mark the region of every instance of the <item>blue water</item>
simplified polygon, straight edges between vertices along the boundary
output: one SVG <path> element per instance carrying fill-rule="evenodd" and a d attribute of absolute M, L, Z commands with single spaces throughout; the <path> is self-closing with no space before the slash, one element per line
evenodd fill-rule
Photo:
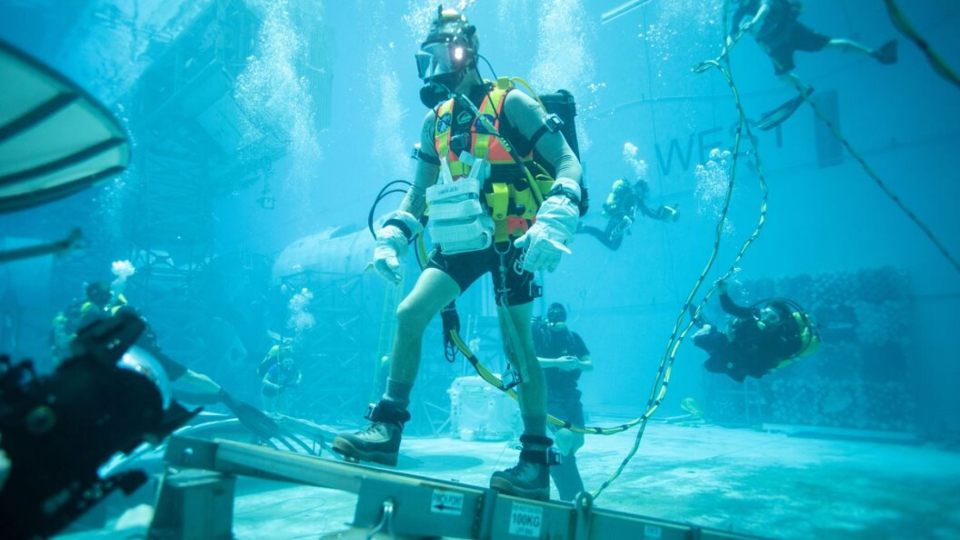
<path fill-rule="evenodd" d="M 377 389 L 369 383 L 390 328 L 382 328 L 385 287 L 363 268 L 372 244 L 363 229 L 373 197 L 388 180 L 411 178 L 416 163 L 409 158 L 424 116 L 413 57 L 437 5 L 415 0 L 335 2 L 316 0 L 69 2 L 6 0 L 0 3 L 0 37 L 52 66 L 99 98 L 124 123 L 134 144 L 134 161 L 127 173 L 67 199 L 0 217 L 0 246 L 7 248 L 59 238 L 76 226 L 83 227 L 87 247 L 63 256 L 0 266 L 0 350 L 50 369 L 49 320 L 81 296 L 85 281 L 116 279 L 110 264 L 128 259 L 136 268 L 124 291 L 155 327 L 164 349 L 252 402 L 260 402 L 257 366 L 278 335 L 298 341 L 305 378 L 286 412 L 324 422 L 355 421 Z M 594 205 L 585 222 L 603 228 L 600 206 L 614 178 L 646 175 L 652 205 L 677 204 L 678 222 L 638 219 L 616 252 L 581 234 L 557 271 L 542 277 L 546 295 L 536 310 L 561 301 L 570 311 L 570 326 L 584 337 L 597 369 L 580 379 L 587 412 L 636 416 L 643 411 L 677 316 L 708 260 L 719 229 L 721 245 L 705 286 L 730 270 L 733 296 L 746 304 L 773 295 L 790 295 L 822 319 L 825 343 L 816 354 L 747 387 L 766 401 L 753 410 L 726 396 L 745 388 L 703 370 L 704 353 L 687 342 L 680 347 L 661 415 L 681 414 L 680 400 L 692 396 L 716 422 L 752 426 L 766 422 L 909 433 L 921 440 L 955 447 L 960 439 L 960 365 L 955 336 L 960 324 L 960 275 L 805 106 L 775 131 L 756 131 L 756 151 L 744 136 L 740 155 L 732 154 L 738 117 L 732 92 L 718 69 L 694 74 L 691 67 L 720 53 L 723 34 L 721 1 L 654 0 L 605 24 L 600 17 L 619 1 L 545 0 L 461 1 L 497 74 L 523 76 L 540 92 L 566 88 L 577 98 L 581 157 Z M 960 253 L 960 187 L 955 156 L 960 139 L 960 89 L 938 76 L 917 47 L 897 32 L 880 2 L 809 0 L 800 21 L 829 36 L 850 38 L 874 47 L 899 38 L 899 63 L 886 67 L 864 56 L 830 50 L 797 54 L 796 74 L 815 89 L 814 99 L 831 112 L 848 143 L 954 255 Z M 734 47 L 729 63 L 747 117 L 757 118 L 796 93 L 778 79 L 763 51 L 748 36 Z M 901 3 L 913 25 L 950 65 L 960 67 L 959 4 L 950 0 Z M 465 335 L 499 365 L 499 343 L 485 325 L 493 314 L 489 283 L 472 288 L 460 303 Z M 469 369 L 444 363 L 436 327 L 428 334 L 416 399 L 445 403 L 449 382 Z M 288 246 L 315 235 L 342 237 L 323 260 L 280 260 Z M 738 261 L 736 252 L 757 226 L 763 195 L 757 157 L 769 192 L 766 220 L 757 240 Z M 729 213 L 718 227 L 731 177 L 735 182 Z M 380 215 L 400 201 L 395 194 L 380 204 Z M 721 317 L 713 301 L 706 313 Z"/>

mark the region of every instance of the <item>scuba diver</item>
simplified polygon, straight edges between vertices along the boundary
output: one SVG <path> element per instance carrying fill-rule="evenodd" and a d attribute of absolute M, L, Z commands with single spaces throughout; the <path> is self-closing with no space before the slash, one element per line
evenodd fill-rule
<path fill-rule="evenodd" d="M 146 327 L 134 343 L 153 357 L 161 367 L 172 384 L 174 397 L 185 402 L 200 405 L 223 404 L 235 415 L 240 422 L 263 440 L 274 438 L 283 442 L 291 437 L 259 410 L 252 406 L 234 398 L 209 376 L 189 368 L 166 354 L 159 344 L 157 335 L 147 320 L 133 307 L 129 305 L 125 296 L 111 288 L 108 282 L 92 282 L 85 287 L 85 301 L 77 303 L 57 315 L 53 321 L 54 351 L 62 354 L 58 358 L 63 359 L 71 356 L 77 334 L 98 321 L 125 317 L 138 319 Z M 292 445 L 284 444 L 293 451 Z"/>
<path fill-rule="evenodd" d="M 257 376 L 262 380 L 273 367 L 279 364 L 286 358 L 293 356 L 293 340 L 288 337 L 282 337 L 278 334 L 271 332 L 267 332 L 276 342 L 271 345 L 263 359 L 260 362 L 257 372 Z"/>
<path fill-rule="evenodd" d="M 205 374 L 189 368 L 166 354 L 159 345 L 156 333 L 146 319 L 134 308 L 126 304 L 113 312 L 112 316 L 117 317 L 127 314 L 138 318 L 145 324 L 145 329 L 136 342 L 136 345 L 148 352 L 160 365 L 173 385 L 172 390 L 175 398 L 184 402 L 205 406 L 219 403 L 226 407 L 244 427 L 256 436 L 260 443 L 297 452 L 313 453 L 313 449 L 294 434 L 279 425 L 262 411 L 251 405 L 234 397 L 212 378 Z"/>
<path fill-rule="evenodd" d="M 728 323 L 726 332 L 722 332 L 714 325 L 700 320 L 696 321 L 701 327 L 693 337 L 694 345 L 708 352 L 710 356 L 703 365 L 710 372 L 726 375 L 740 383 L 748 376 L 759 378 L 773 370 L 788 365 L 797 358 L 810 355 L 818 348 L 820 341 L 818 329 L 810 316 L 793 301 L 780 298 L 767 299 L 748 307 L 738 305 L 729 296 L 725 282 L 721 281 L 717 286 L 720 293 L 720 302 L 722 310 L 733 317 Z"/>
<path fill-rule="evenodd" d="M 166 373 L 171 383 L 176 383 L 174 390 L 175 397 L 187 402 L 200 404 L 217 402 L 221 400 L 222 388 L 207 375 L 190 369 L 181 363 L 168 356 L 159 345 L 157 335 L 147 320 L 133 307 L 125 303 L 121 306 L 117 306 L 111 313 L 110 317 L 117 317 L 126 314 L 139 319 L 145 324 L 145 329 L 137 340 L 135 344 L 152 355 L 158 362 Z"/>
<path fill-rule="evenodd" d="M 108 282 L 97 281 L 88 283 L 84 289 L 85 297 L 83 301 L 76 302 L 63 311 L 57 313 L 53 320 L 51 336 L 51 353 L 55 364 L 71 356 L 70 345 L 75 338 L 78 330 L 100 320 L 108 318 L 115 314 L 118 309 L 126 305 L 127 301 L 123 294 L 113 290 Z"/>
<path fill-rule="evenodd" d="M 802 4 L 796 0 L 731 0 L 736 7 L 731 19 L 731 27 L 725 43 L 725 53 L 743 33 L 750 32 L 759 46 L 763 49 L 773 62 L 776 75 L 802 89 L 801 94 L 763 115 L 756 124 L 760 129 L 769 130 L 785 121 L 813 91 L 791 72 L 795 67 L 794 57 L 795 51 L 817 52 L 829 47 L 843 51 L 868 55 L 882 64 L 895 64 L 898 58 L 897 41 L 891 40 L 875 49 L 850 39 L 834 38 L 821 34 L 799 22 L 798 18 L 802 10 Z"/>
<path fill-rule="evenodd" d="M 261 380 L 261 395 L 263 399 L 263 410 L 270 412 L 281 412 L 286 414 L 288 407 L 286 391 L 294 387 L 299 386 L 302 380 L 302 372 L 297 366 L 293 356 L 287 355 L 277 361 L 267 369 Z"/>
<path fill-rule="evenodd" d="M 547 410 L 549 414 L 579 426 L 584 425 L 584 415 L 578 381 L 582 372 L 593 370 L 593 365 L 590 354 L 581 337 L 566 326 L 567 312 L 561 303 L 552 303 L 548 308 L 546 321 L 540 318 L 534 319 L 532 326 L 535 349 L 546 380 L 547 392 Z M 574 456 L 584 442 L 584 435 L 565 428 L 558 429 L 550 425 L 560 456 L 560 462 L 550 468 L 550 473 L 562 501 L 571 501 L 585 489 Z"/>
<path fill-rule="evenodd" d="M 624 234 L 628 234 L 629 230 L 635 219 L 637 211 L 649 218 L 660 221 L 676 221 L 679 216 L 677 205 L 662 205 L 654 210 L 647 205 L 646 200 L 649 193 L 649 186 L 645 179 L 638 179 L 632 187 L 625 179 L 619 178 L 612 183 L 611 190 L 602 206 L 602 212 L 609 222 L 604 230 L 591 226 L 585 225 L 580 227 L 577 232 L 591 235 L 608 248 L 615 251 L 621 246 Z"/>
<path fill-rule="evenodd" d="M 53 346 L 55 362 L 71 356 L 74 342 L 79 331 L 99 321 L 121 316 L 128 316 L 138 319 L 144 323 L 145 329 L 140 335 L 135 344 L 149 353 L 160 363 L 170 380 L 184 383 L 187 393 L 194 396 L 210 394 L 214 396 L 220 392 L 220 387 L 207 376 L 190 370 L 164 353 L 158 343 L 156 334 L 146 320 L 137 310 L 130 306 L 124 295 L 112 289 L 108 282 L 96 281 L 85 285 L 85 301 L 75 304 L 55 316 L 53 324 Z"/>
<path fill-rule="evenodd" d="M 403 426 L 410 418 L 408 407 L 420 360 L 423 335 L 428 323 L 482 275 L 491 273 L 507 357 L 522 380 L 517 386 L 523 429 L 518 465 L 492 475 L 489 487 L 502 493 L 541 500 L 549 500 L 549 469 L 552 443 L 546 432 L 546 392 L 543 374 L 535 354 L 530 328 L 534 299 L 541 294 L 533 273 L 555 270 L 574 235 L 581 210 L 581 164 L 560 130 L 564 123 L 555 115 L 549 115 L 534 98 L 513 89 L 509 78 L 485 83 L 477 69 L 479 43 L 475 29 L 458 10 L 441 8 L 416 56 L 419 74 L 425 84 L 419 97 L 430 108 L 423 121 L 414 182 L 399 206 L 377 232 L 372 265 L 389 282 L 400 283 L 400 258 L 422 229 L 421 220 L 429 207 L 429 229 L 434 248 L 414 287 L 397 307 L 397 327 L 385 394 L 368 412 L 369 425 L 359 432 L 340 434 L 332 447 L 349 460 L 371 461 L 392 466 L 397 464 Z M 534 178 L 529 168 L 539 165 L 553 174 L 551 179 Z"/>

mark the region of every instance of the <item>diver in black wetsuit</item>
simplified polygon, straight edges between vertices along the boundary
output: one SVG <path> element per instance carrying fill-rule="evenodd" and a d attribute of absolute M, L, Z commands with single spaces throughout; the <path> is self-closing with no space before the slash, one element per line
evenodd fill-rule
<path fill-rule="evenodd" d="M 646 203 L 646 199 L 649 193 L 649 184 L 643 179 L 638 179 L 632 187 L 625 179 L 619 178 L 612 183 L 611 190 L 602 206 L 603 215 L 608 218 L 607 226 L 603 230 L 589 225 L 581 226 L 577 232 L 592 235 L 605 246 L 614 251 L 618 250 L 622 243 L 624 234 L 627 234 L 636 217 L 638 210 L 643 216 L 660 221 L 676 221 L 679 215 L 676 205 L 662 205 L 655 209 L 651 209 Z"/>
<path fill-rule="evenodd" d="M 592 371 L 593 365 L 589 351 L 580 336 L 566 326 L 567 312 L 562 304 L 554 303 L 549 306 L 546 321 L 539 318 L 534 319 L 531 326 L 536 353 L 544 374 L 547 390 L 547 413 L 578 426 L 584 426 L 584 414 L 578 382 L 582 371 Z M 550 467 L 550 474 L 561 500 L 571 501 L 585 489 L 576 463 L 575 453 L 584 443 L 584 435 L 567 429 L 549 426 L 560 454 L 560 462 Z"/>
<path fill-rule="evenodd" d="M 708 352 L 710 356 L 703 364 L 708 371 L 727 375 L 737 382 L 741 382 L 748 376 L 759 378 L 773 370 L 786 365 L 796 358 L 808 355 L 815 351 L 820 342 L 817 328 L 808 315 L 795 303 L 786 299 L 777 298 L 764 300 L 748 307 L 738 305 L 729 296 L 725 283 L 721 281 L 718 285 L 721 306 L 724 311 L 733 317 L 728 323 L 726 332 L 722 332 L 714 325 L 699 321 L 702 327 L 693 337 L 694 345 Z"/>

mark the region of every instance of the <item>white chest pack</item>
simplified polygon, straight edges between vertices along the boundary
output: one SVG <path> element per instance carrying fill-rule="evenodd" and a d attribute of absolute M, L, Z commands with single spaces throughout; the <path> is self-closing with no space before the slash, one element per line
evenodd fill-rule
<path fill-rule="evenodd" d="M 490 165 L 486 160 L 473 158 L 469 153 L 464 152 L 459 158 L 471 167 L 469 175 L 454 182 L 446 158 L 441 158 L 440 175 L 437 183 L 426 189 L 426 199 L 429 210 L 428 230 L 433 243 L 440 246 L 443 253 L 448 255 L 483 250 L 492 244 L 494 233 L 494 223 L 481 202 L 480 195 L 483 184 L 490 173 Z"/>

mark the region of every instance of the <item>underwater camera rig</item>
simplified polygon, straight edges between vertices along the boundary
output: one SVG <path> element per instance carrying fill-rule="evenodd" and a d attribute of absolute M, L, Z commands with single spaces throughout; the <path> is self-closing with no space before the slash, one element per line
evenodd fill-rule
<path fill-rule="evenodd" d="M 51 375 L 37 376 L 29 359 L 13 364 L 7 356 L 0 356 L 0 446 L 9 461 L 9 470 L 0 474 L 7 477 L 0 485 L 0 514 L 5 538 L 47 537 L 62 529 L 118 488 L 129 494 L 147 482 L 146 474 L 138 470 L 124 472 L 105 478 L 98 476 L 98 469 L 117 452 L 129 453 L 142 444 L 160 441 L 194 415 L 170 398 L 169 383 L 161 367 L 149 354 L 133 345 L 144 330 L 145 324 L 136 315 L 121 313 L 114 317 L 94 323 L 80 330 L 72 347 L 72 354 Z"/>

